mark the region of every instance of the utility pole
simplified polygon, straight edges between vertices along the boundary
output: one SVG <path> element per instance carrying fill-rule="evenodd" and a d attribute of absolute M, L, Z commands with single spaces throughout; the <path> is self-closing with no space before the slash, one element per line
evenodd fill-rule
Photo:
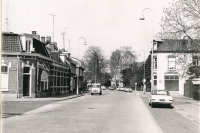
<path fill-rule="evenodd" d="M 53 16 L 53 43 L 54 41 L 54 16 L 57 16 L 53 14 L 48 14 Z"/>

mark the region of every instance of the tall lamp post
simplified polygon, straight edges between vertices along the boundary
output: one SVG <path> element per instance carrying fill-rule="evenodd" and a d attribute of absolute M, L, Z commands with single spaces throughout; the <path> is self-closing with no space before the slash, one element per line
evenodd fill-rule
<path fill-rule="evenodd" d="M 144 53 L 144 72 L 143 85 L 144 83 L 143 89 L 143 93 L 145 93 L 146 89 L 145 81 L 146 83 L 145 74 L 145 51 L 144 50 L 140 50 L 140 52 L 143 51 Z"/>
<path fill-rule="evenodd" d="M 79 63 L 78 64 L 77 77 L 77 96 L 79 93 L 79 70 L 80 64 L 81 62 L 80 62 L 79 57 L 79 40 L 82 38 L 84 39 L 84 43 L 82 44 L 87 45 L 86 43 L 86 39 L 84 37 L 79 37 L 78 42 L 78 60 L 80 63 Z"/>
<path fill-rule="evenodd" d="M 145 19 L 143 14 L 145 10 L 150 10 L 151 11 L 153 16 L 152 29 L 152 49 L 151 62 L 151 89 L 152 91 L 154 87 L 152 86 L 154 86 L 153 79 L 153 47 L 154 41 L 153 43 L 154 37 L 154 14 L 153 10 L 149 8 L 145 8 L 142 12 L 142 18 L 141 16 L 140 20 L 145 20 Z"/>

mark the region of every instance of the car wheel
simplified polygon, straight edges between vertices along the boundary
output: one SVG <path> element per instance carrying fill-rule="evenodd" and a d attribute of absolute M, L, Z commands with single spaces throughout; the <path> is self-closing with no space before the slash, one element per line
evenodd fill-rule
<path fill-rule="evenodd" d="M 93 93 L 90 94 L 93 95 Z"/>
<path fill-rule="evenodd" d="M 98 94 L 101 95 L 102 95 L 102 91 L 101 93 Z"/>
<path fill-rule="evenodd" d="M 151 108 L 154 108 L 154 106 L 152 102 L 151 104 Z"/>
<path fill-rule="evenodd" d="M 151 103 L 149 101 L 149 106 L 151 106 Z"/>

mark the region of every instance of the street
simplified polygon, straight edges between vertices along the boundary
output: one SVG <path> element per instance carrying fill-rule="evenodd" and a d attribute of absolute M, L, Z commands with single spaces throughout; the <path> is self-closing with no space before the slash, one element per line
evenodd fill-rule
<path fill-rule="evenodd" d="M 152 108 L 148 106 L 147 100 L 148 99 L 140 94 L 142 93 L 132 92 L 133 93 L 120 91 L 104 90 L 102 95 L 87 95 L 73 99 L 64 100 L 45 105 L 37 109 L 29 111 L 23 114 L 23 115 L 5 118 L 2 118 L 2 133 L 31 132 L 42 132 L 47 133 L 52 132 L 59 133 L 57 132 L 78 133 L 128 133 L 132 132 L 137 133 L 163 133 L 194 133 L 198 132 L 198 125 L 194 124 L 189 120 L 183 117 L 177 113 L 171 108 L 161 107 Z"/>

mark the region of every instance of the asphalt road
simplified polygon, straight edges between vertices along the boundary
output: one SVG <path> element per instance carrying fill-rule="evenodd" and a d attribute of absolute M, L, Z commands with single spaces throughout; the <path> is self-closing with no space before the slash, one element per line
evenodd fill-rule
<path fill-rule="evenodd" d="M 2 133 L 30 132 L 59 133 L 95 133 L 127 133 L 131 132 L 144 133 L 157 133 L 162 132 L 157 124 L 154 120 L 142 101 L 138 94 L 106 90 L 103 93 L 103 95 L 88 95 L 74 99 L 56 102 L 44 106 L 35 110 L 30 111 L 22 115 L 8 118 L 2 118 Z M 150 124 L 147 125 L 143 124 L 146 122 Z"/>
<path fill-rule="evenodd" d="M 33 133 L 37 132 L 48 133 L 163 133 L 180 133 L 196 133 L 198 126 L 191 122 L 187 119 L 178 114 L 172 109 L 167 108 L 163 107 L 153 108 L 153 109 L 148 106 L 146 97 L 140 97 L 138 93 L 132 92 L 132 93 L 117 91 L 105 90 L 102 95 L 88 95 L 78 98 L 55 102 L 41 107 L 37 109 L 29 111 L 22 115 L 13 117 L 2 118 L 2 133 L 14 133 L 18 132 L 25 133 Z"/>

